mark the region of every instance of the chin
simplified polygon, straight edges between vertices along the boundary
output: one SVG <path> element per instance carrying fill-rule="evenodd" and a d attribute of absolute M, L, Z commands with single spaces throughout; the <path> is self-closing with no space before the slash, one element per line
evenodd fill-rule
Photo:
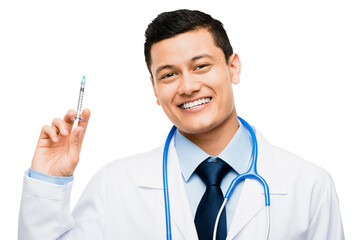
<path fill-rule="evenodd" d="M 192 121 L 191 123 L 187 124 L 182 123 L 182 124 L 178 126 L 179 130 L 180 130 L 183 132 L 190 134 L 199 134 L 207 132 L 214 128 L 216 125 L 216 124 L 208 122 L 199 122 L 196 124 L 195 125 Z"/>

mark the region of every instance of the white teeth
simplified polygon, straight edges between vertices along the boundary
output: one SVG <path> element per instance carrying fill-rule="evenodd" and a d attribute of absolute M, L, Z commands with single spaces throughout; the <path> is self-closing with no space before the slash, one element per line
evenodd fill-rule
<path fill-rule="evenodd" d="M 211 98 L 204 98 L 191 102 L 185 103 L 181 105 L 181 108 L 184 109 L 194 108 L 200 105 L 210 102 Z"/>

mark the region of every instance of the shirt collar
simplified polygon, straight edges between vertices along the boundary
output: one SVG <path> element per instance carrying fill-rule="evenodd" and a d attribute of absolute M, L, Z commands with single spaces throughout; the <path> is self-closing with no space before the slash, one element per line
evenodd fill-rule
<path fill-rule="evenodd" d="M 188 181 L 199 164 L 210 157 L 219 157 L 233 168 L 238 174 L 242 173 L 247 170 L 252 152 L 252 145 L 251 138 L 248 132 L 239 120 L 239 127 L 235 134 L 231 140 L 222 152 L 217 156 L 212 156 L 208 154 L 188 139 L 177 130 L 176 129 L 174 143 L 179 160 L 181 170 L 183 177 L 186 182 Z"/>

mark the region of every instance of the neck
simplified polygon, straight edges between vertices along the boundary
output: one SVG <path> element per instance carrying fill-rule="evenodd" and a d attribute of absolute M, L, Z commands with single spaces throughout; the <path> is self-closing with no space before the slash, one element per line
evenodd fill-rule
<path fill-rule="evenodd" d="M 208 131 L 202 133 L 192 134 L 186 133 L 179 130 L 183 135 L 207 153 L 212 156 L 218 156 L 225 148 L 231 140 L 235 134 L 239 127 L 237 115 L 235 109 L 230 116 L 223 122 L 214 128 Z"/>

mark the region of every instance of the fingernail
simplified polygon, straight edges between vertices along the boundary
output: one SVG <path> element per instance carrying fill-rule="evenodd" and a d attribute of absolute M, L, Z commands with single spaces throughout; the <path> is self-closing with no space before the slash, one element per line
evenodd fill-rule
<path fill-rule="evenodd" d="M 56 137 L 54 137 L 52 138 L 54 142 L 57 142 L 58 140 L 58 138 Z"/>

